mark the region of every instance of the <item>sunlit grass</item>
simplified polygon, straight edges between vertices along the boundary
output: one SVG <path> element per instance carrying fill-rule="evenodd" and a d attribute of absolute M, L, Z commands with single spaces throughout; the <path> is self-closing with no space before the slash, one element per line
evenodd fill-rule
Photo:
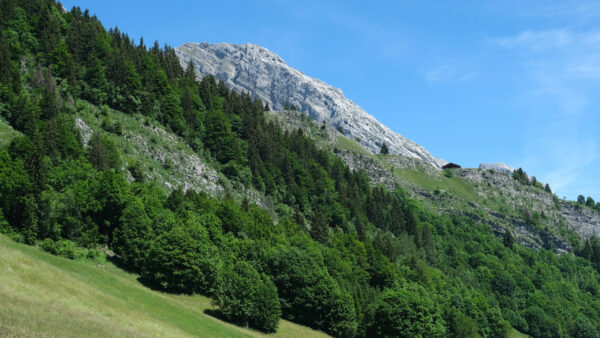
<path fill-rule="evenodd" d="M 265 335 L 259 332 L 239 327 L 219 320 L 204 313 L 211 305 L 208 298 L 197 295 L 174 295 L 151 290 L 139 283 L 135 275 L 124 272 L 111 264 L 101 265 L 86 261 L 75 261 L 50 255 L 35 248 L 13 242 L 4 236 L 0 236 L 0 309 L 0 336 L 87 336 L 99 337 L 150 336 L 173 337 L 198 336 L 203 337 L 260 337 Z M 273 337 L 318 337 L 325 334 L 281 320 L 279 332 Z"/>
<path fill-rule="evenodd" d="M 12 128 L 10 126 L 0 119 L 0 149 L 2 149 L 9 145 L 12 139 L 18 135 L 20 134 Z"/>

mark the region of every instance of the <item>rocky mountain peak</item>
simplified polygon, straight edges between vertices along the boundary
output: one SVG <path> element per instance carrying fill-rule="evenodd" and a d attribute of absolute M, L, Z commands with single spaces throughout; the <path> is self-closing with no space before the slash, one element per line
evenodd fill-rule
<path fill-rule="evenodd" d="M 308 114 L 317 121 L 324 121 L 330 125 L 343 128 L 346 136 L 358 139 L 365 148 L 374 153 L 378 153 L 382 144 L 385 143 L 391 153 L 419 159 L 439 168 L 447 162 L 431 155 L 426 149 L 386 127 L 352 101 L 346 98 L 341 90 L 309 76 L 287 65 L 281 57 L 265 48 L 251 43 L 243 44 L 220 43 L 214 44 L 204 43 L 187 43 L 175 49 L 181 63 L 185 68 L 190 61 L 194 64 L 198 77 L 210 74 L 223 81 L 230 87 L 238 91 L 246 91 L 266 102 L 275 110 L 282 110 L 286 104 L 294 105 L 297 109 Z"/>

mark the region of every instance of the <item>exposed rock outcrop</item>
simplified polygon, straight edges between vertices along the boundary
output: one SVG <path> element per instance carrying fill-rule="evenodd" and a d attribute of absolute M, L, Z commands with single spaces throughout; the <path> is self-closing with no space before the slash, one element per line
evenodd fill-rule
<path fill-rule="evenodd" d="M 210 74 L 224 81 L 230 87 L 240 92 L 246 91 L 268 103 L 272 109 L 281 110 L 287 104 L 294 105 L 298 110 L 308 113 L 314 119 L 336 127 L 341 126 L 348 137 L 361 138 L 361 144 L 373 153 L 378 153 L 382 144 L 386 142 L 391 154 L 398 154 L 423 160 L 439 168 L 447 162 L 433 156 L 423 147 L 391 130 L 382 124 L 352 101 L 346 98 L 341 90 L 309 76 L 289 66 L 277 55 L 263 47 L 254 44 L 204 43 L 187 43 L 175 49 L 181 63 L 185 68 L 190 61 L 194 64 L 198 76 Z"/>
<path fill-rule="evenodd" d="M 512 167 L 506 164 L 502 163 L 491 163 L 493 164 L 486 163 L 482 163 L 479 165 L 479 169 L 481 169 L 494 170 L 508 173 L 512 173 L 515 169 Z"/>

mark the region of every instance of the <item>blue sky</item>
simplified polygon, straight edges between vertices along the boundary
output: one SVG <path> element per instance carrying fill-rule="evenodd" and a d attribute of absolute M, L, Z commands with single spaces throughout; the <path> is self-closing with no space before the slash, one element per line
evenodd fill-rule
<path fill-rule="evenodd" d="M 74 5 L 91 9 L 107 27 L 116 26 L 136 39 L 143 36 L 147 45 L 156 40 L 174 46 L 187 42 L 207 42 L 257 43 L 277 53 L 291 66 L 342 89 L 347 96 L 392 129 L 424 146 L 434 155 L 467 167 L 476 167 L 481 162 L 504 162 L 515 167 L 522 167 L 543 182 L 548 182 L 559 196 L 574 199 L 580 194 L 600 199 L 599 155 L 600 83 L 600 3 L 581 1 L 400 1 L 382 0 L 373 5 L 363 1 L 266 0 L 262 1 L 157 1 L 69 0 L 62 3 L 69 9 Z"/>

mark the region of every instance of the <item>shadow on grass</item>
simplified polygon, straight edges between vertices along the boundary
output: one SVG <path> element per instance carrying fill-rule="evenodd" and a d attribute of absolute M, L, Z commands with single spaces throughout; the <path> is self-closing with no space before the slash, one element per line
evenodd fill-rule
<path fill-rule="evenodd" d="M 112 257 L 107 257 L 107 260 L 114 264 L 118 268 L 130 273 L 138 275 L 137 276 L 136 280 L 146 287 L 154 291 L 163 292 L 171 294 L 180 295 L 191 295 L 194 293 L 184 291 L 165 288 L 160 285 L 142 277 L 139 270 L 133 268 L 123 263 L 116 255 Z"/>
<path fill-rule="evenodd" d="M 248 323 L 241 323 L 233 321 L 231 321 L 224 316 L 222 314 L 218 309 L 206 309 L 202 312 L 210 316 L 220 320 L 237 326 L 242 328 L 254 330 L 258 331 L 262 333 L 268 334 L 270 332 L 265 332 L 257 328 L 248 325 Z"/>
<path fill-rule="evenodd" d="M 218 309 L 205 309 L 203 312 L 208 315 L 210 316 L 226 322 L 229 322 L 221 313 Z M 234 324 L 236 323 L 231 323 Z"/>

